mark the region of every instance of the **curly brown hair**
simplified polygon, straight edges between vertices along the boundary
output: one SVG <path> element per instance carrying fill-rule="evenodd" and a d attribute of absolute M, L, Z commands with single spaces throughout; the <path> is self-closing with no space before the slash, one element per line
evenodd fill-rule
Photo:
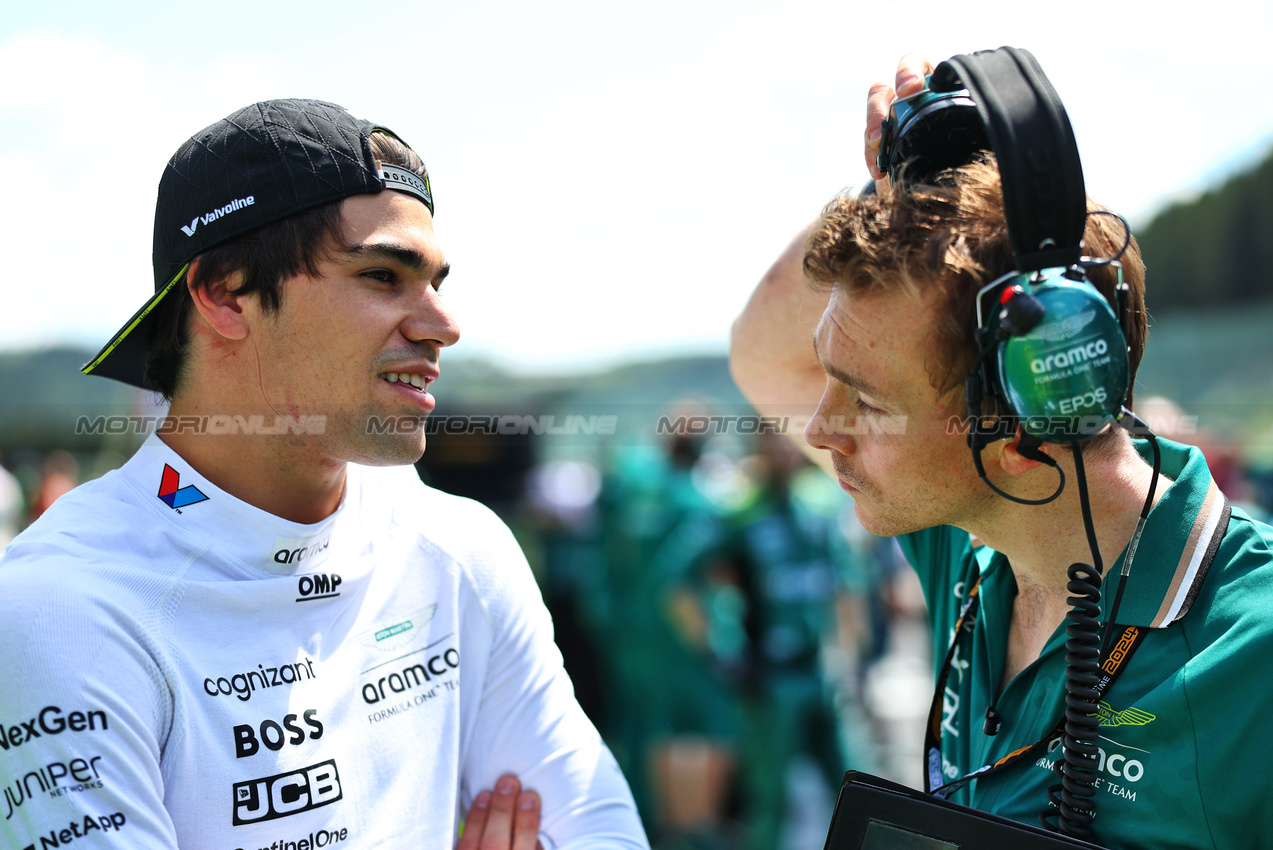
<path fill-rule="evenodd" d="M 913 297 L 933 297 L 938 318 L 924 364 L 933 386 L 945 400 L 957 393 L 976 360 L 976 294 L 983 285 L 1015 269 L 1005 216 L 999 175 L 992 155 L 972 164 L 948 171 L 931 184 L 910 184 L 881 194 L 841 195 L 830 201 L 807 235 L 803 263 L 804 272 L 815 287 L 859 293 L 898 291 Z M 1133 237 L 1120 259 L 1129 291 L 1127 296 L 1130 381 L 1132 385 L 1143 353 L 1148 325 L 1144 302 L 1144 266 L 1137 243 Z M 1129 237 L 1120 219 L 1107 215 L 1088 215 L 1084 237 L 1084 253 L 1094 257 L 1114 257 Z M 1117 274 L 1113 268 L 1106 266 L 1089 269 L 1089 280 L 1112 305 L 1116 305 Z M 1088 198 L 1088 210 L 1105 209 Z"/>

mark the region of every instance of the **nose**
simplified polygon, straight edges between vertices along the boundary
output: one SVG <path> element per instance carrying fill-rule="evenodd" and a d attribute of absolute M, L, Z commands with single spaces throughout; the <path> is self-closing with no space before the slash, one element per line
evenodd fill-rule
<path fill-rule="evenodd" d="M 432 286 L 425 284 L 419 300 L 412 311 L 404 320 L 401 329 L 404 337 L 413 342 L 432 342 L 441 347 L 451 346 L 460 339 L 460 327 L 445 303 L 439 291 Z"/>
<path fill-rule="evenodd" d="M 855 422 L 844 414 L 845 406 L 840 405 L 834 397 L 830 380 L 812 417 L 806 425 L 804 435 L 806 442 L 814 448 L 848 455 L 856 451 L 856 441 L 849 426 Z"/>

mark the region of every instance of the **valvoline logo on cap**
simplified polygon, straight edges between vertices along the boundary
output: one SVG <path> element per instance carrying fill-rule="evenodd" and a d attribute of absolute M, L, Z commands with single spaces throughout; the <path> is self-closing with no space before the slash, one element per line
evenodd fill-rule
<path fill-rule="evenodd" d="M 174 510 L 207 500 L 207 496 L 193 485 L 179 487 L 179 475 L 177 471 L 167 464 L 165 464 L 157 497 Z"/>

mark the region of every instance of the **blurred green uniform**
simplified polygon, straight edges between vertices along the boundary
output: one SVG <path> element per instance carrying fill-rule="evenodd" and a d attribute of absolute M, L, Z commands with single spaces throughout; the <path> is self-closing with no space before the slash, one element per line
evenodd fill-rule
<path fill-rule="evenodd" d="M 757 487 L 748 503 L 728 516 L 714 540 L 702 542 L 682 580 L 697 587 L 711 622 L 709 643 L 716 665 L 731 681 L 740 704 L 739 781 L 741 811 L 750 847 L 767 850 L 778 847 L 786 810 L 788 766 L 802 752 L 815 759 L 832 794 L 848 764 L 833 693 L 823 675 L 821 647 L 836 634 L 836 600 L 848 591 L 865 592 L 868 585 L 836 520 L 849 503 L 838 490 L 828 499 L 825 476 L 813 469 L 788 481 L 782 475 Z M 854 767 L 866 767 L 860 758 Z"/>
<path fill-rule="evenodd" d="M 669 538 L 685 541 L 718 539 L 721 527 L 719 512 L 694 483 L 692 469 L 696 454 L 692 446 L 674 444 L 668 455 L 649 447 L 632 447 L 619 456 L 611 474 L 604 479 L 599 503 L 599 544 L 604 555 L 605 577 L 590 608 L 604 680 L 605 705 L 603 733 L 625 772 L 647 826 L 655 823 L 648 771 L 651 745 L 668 736 L 694 734 L 729 743 L 735 738 L 735 711 L 705 656 L 689 649 L 673 630 L 662 591 L 681 569 L 679 560 L 668 555 Z"/>

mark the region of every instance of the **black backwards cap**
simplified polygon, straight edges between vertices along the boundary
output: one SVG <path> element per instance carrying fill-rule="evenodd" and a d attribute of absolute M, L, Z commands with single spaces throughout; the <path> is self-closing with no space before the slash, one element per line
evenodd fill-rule
<path fill-rule="evenodd" d="M 184 276 L 191 260 L 204 251 L 264 225 L 349 196 L 378 193 L 388 187 L 418 196 L 433 213 L 434 207 L 428 178 L 394 165 L 377 166 L 368 140 L 374 130 L 397 136 L 386 128 L 357 118 L 336 104 L 309 99 L 282 99 L 255 103 L 202 130 L 184 143 L 168 163 L 159 184 L 153 247 L 155 293 L 82 370 L 83 374 L 100 375 L 150 390 L 144 377 L 146 355 L 155 325 L 155 309 Z"/>

